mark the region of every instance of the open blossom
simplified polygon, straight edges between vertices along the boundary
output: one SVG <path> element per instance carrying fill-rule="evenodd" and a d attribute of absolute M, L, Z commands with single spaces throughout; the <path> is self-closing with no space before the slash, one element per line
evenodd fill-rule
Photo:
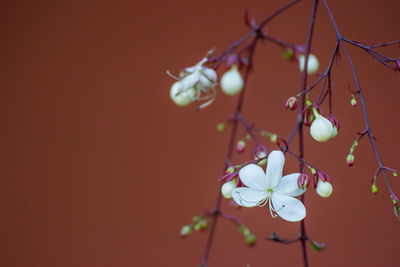
<path fill-rule="evenodd" d="M 271 214 L 274 218 L 278 215 L 285 220 L 294 222 L 303 220 L 306 215 L 306 210 L 302 202 L 294 197 L 298 196 L 304 193 L 306 189 L 298 187 L 298 179 L 301 173 L 294 173 L 282 177 L 282 173 L 285 160 L 284 154 L 280 151 L 272 151 L 268 157 L 267 169 L 265 174 L 261 167 L 255 164 L 250 164 L 242 168 L 239 172 L 240 181 L 248 187 L 239 187 L 232 190 L 232 197 L 237 204 L 244 207 L 250 207 L 263 206 L 269 203 L 269 209 Z"/>
<path fill-rule="evenodd" d="M 217 82 L 217 74 L 213 69 L 202 66 L 207 62 L 207 58 L 204 58 L 198 63 L 194 66 L 183 69 L 180 73 L 178 81 L 173 84 L 170 91 L 170 95 L 172 99 L 177 105 L 184 106 L 189 104 L 194 101 L 201 100 L 209 100 L 200 107 L 204 107 L 208 105 L 215 99 Z"/>

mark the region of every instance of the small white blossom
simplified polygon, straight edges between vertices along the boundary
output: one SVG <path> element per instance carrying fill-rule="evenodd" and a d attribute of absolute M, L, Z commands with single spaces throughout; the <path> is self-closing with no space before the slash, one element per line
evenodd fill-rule
<path fill-rule="evenodd" d="M 323 181 L 319 179 L 317 185 L 316 191 L 318 195 L 324 198 L 328 198 L 332 193 L 333 189 L 332 185 L 328 182 L 327 181 L 323 182 Z"/>
<path fill-rule="evenodd" d="M 216 94 L 217 78 L 217 73 L 212 69 L 202 65 L 207 62 L 207 58 L 204 58 L 198 63 L 194 66 L 183 69 L 180 73 L 179 78 L 172 77 L 179 81 L 175 82 L 171 88 L 170 94 L 172 98 L 177 105 L 184 106 L 190 104 L 190 102 L 202 100 L 206 100 L 208 101 L 200 106 L 200 109 L 210 104 L 215 98 Z M 178 98 L 179 101 L 175 101 L 174 99 L 180 95 L 183 95 L 183 100 Z M 180 105 L 177 102 L 185 103 Z"/>
<path fill-rule="evenodd" d="M 318 71 L 319 67 L 319 62 L 316 56 L 312 54 L 309 54 L 308 60 L 307 71 L 308 74 L 314 74 Z M 303 72 L 305 64 L 305 56 L 304 54 L 300 54 L 298 57 L 299 67 L 300 71 Z"/>
<path fill-rule="evenodd" d="M 294 173 L 282 177 L 282 174 L 285 158 L 281 151 L 272 151 L 268 157 L 267 169 L 265 174 L 261 167 L 255 164 L 250 164 L 242 168 L 239 172 L 239 176 L 243 184 L 247 186 L 236 188 L 232 190 L 232 197 L 237 204 L 244 207 L 250 207 L 263 206 L 269 203 L 269 210 L 273 218 L 278 215 L 285 220 L 294 222 L 303 220 L 306 215 L 306 210 L 302 202 L 294 197 L 298 196 L 304 193 L 306 189 L 299 188 L 297 181 L 301 173 Z"/>
<path fill-rule="evenodd" d="M 235 64 L 233 65 L 232 65 L 231 69 L 224 73 L 224 74 L 221 79 L 221 83 L 220 84 L 222 91 L 228 95 L 234 95 L 238 93 L 243 89 L 244 83 L 243 79 L 240 73 L 236 64 Z"/>

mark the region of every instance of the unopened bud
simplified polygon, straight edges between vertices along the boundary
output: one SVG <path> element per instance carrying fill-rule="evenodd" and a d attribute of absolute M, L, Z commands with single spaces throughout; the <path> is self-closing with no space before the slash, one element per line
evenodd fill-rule
<path fill-rule="evenodd" d="M 217 125 L 217 131 L 222 132 L 226 129 L 227 124 L 226 122 L 222 122 L 218 124 Z"/>
<path fill-rule="evenodd" d="M 289 48 L 285 48 L 283 54 L 284 52 L 284 58 L 287 60 L 292 60 L 294 57 L 294 53 L 293 49 Z"/>
<path fill-rule="evenodd" d="M 297 108 L 298 104 L 298 99 L 295 97 L 290 97 L 286 102 L 285 106 L 287 109 L 294 110 Z"/>
<path fill-rule="evenodd" d="M 276 134 L 272 134 L 270 137 L 270 141 L 273 143 L 277 143 L 278 137 Z"/>
<path fill-rule="evenodd" d="M 309 54 L 307 68 L 307 73 L 310 74 L 314 74 L 318 71 L 319 67 L 319 63 L 317 57 L 312 54 Z M 304 54 L 300 54 L 298 57 L 299 64 L 299 68 L 302 73 L 304 71 L 305 63 L 305 56 Z"/>
<path fill-rule="evenodd" d="M 310 133 L 313 138 L 317 141 L 320 142 L 326 142 L 331 139 L 331 138 L 334 133 L 334 128 L 331 122 L 323 116 L 319 115 L 313 122 L 311 125 L 310 129 Z"/>
<path fill-rule="evenodd" d="M 354 155 L 352 154 L 348 154 L 346 158 L 346 164 L 350 167 L 354 165 Z"/>
<path fill-rule="evenodd" d="M 196 92 L 194 88 L 191 88 L 186 90 L 182 92 L 180 91 L 181 87 L 182 87 L 180 82 L 178 81 L 177 80 L 172 86 L 170 90 L 170 96 L 174 103 L 179 106 L 186 106 L 190 104 L 193 100 L 194 95 L 195 97 Z"/>
<path fill-rule="evenodd" d="M 235 179 L 232 180 L 223 184 L 221 188 L 221 193 L 223 197 L 227 199 L 231 199 L 232 197 L 232 190 L 236 188 L 237 186 L 237 180 Z"/>
<path fill-rule="evenodd" d="M 231 166 L 229 167 L 225 170 L 225 173 L 233 173 L 235 170 L 235 168 Z"/>
<path fill-rule="evenodd" d="M 190 235 L 192 232 L 192 228 L 188 225 L 184 225 L 186 226 L 183 226 L 180 232 L 180 236 L 182 237 L 186 237 Z"/>
<path fill-rule="evenodd" d="M 255 235 L 250 233 L 251 234 L 249 234 L 245 237 L 246 239 L 246 243 L 250 246 L 254 246 L 256 242 L 256 238 Z"/>
<path fill-rule="evenodd" d="M 351 106 L 355 107 L 357 105 L 357 101 L 354 97 L 353 95 L 353 98 L 351 100 Z"/>
<path fill-rule="evenodd" d="M 310 183 L 310 179 L 309 175 L 305 174 L 306 173 L 301 173 L 298 179 L 297 184 L 298 182 L 298 187 L 302 189 L 303 189 L 307 188 Z"/>
<path fill-rule="evenodd" d="M 398 176 L 397 172 L 393 172 L 392 174 L 395 178 L 396 177 Z"/>
<path fill-rule="evenodd" d="M 242 78 L 240 73 L 236 64 L 232 65 L 232 66 L 230 70 L 229 70 L 222 76 L 220 85 L 223 92 L 229 95 L 234 95 L 238 93 L 243 89 L 244 83 L 243 78 Z"/>
<path fill-rule="evenodd" d="M 329 198 L 332 193 L 333 189 L 332 185 L 328 182 L 323 182 L 322 180 L 318 180 L 318 182 L 317 186 L 316 191 L 318 195 L 324 198 Z"/>
<path fill-rule="evenodd" d="M 239 153 L 244 151 L 245 150 L 246 142 L 243 140 L 239 140 L 236 146 L 237 153 L 238 151 Z"/>
<path fill-rule="evenodd" d="M 260 166 L 262 166 L 266 164 L 267 163 L 266 154 L 264 151 L 259 151 L 256 155 L 254 159 L 257 160 L 263 158 L 265 158 L 257 163 Z"/>
<path fill-rule="evenodd" d="M 371 188 L 372 193 L 376 194 L 378 190 L 377 186 L 374 184 L 376 183 L 374 183 Z"/>
<path fill-rule="evenodd" d="M 203 230 L 209 229 L 208 228 L 209 224 L 207 219 L 202 218 L 195 224 L 194 228 L 196 231 Z"/>

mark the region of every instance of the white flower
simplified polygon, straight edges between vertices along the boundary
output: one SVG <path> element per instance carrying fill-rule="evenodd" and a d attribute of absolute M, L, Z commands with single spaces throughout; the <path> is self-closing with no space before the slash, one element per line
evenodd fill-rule
<path fill-rule="evenodd" d="M 226 72 L 225 73 L 222 77 L 221 80 L 221 88 L 225 94 L 229 95 L 234 95 L 238 93 L 243 89 L 244 83 L 243 79 L 240 74 L 240 73 L 236 64 L 235 64 L 233 65 L 232 65 L 231 69 Z"/>
<path fill-rule="evenodd" d="M 288 221 L 301 221 L 306 215 L 306 210 L 302 202 L 294 197 L 303 194 L 306 189 L 302 189 L 298 187 L 297 180 L 301 173 L 294 173 L 282 177 L 282 174 L 285 158 L 281 151 L 272 151 L 269 155 L 267 168 L 265 174 L 262 168 L 254 164 L 250 164 L 242 168 L 239 172 L 240 181 L 248 187 L 240 187 L 232 190 L 232 197 L 237 204 L 244 207 L 265 206 L 269 201 L 269 207 L 272 217 L 279 216 Z"/>
<path fill-rule="evenodd" d="M 323 182 L 323 181 L 319 179 L 318 181 L 316 190 L 317 194 L 324 198 L 328 198 L 332 193 L 333 189 L 332 185 L 328 182 L 327 181 Z"/>
<path fill-rule="evenodd" d="M 198 63 L 194 66 L 187 68 L 183 69 L 180 73 L 179 78 L 174 77 L 168 71 L 167 73 L 172 77 L 179 80 L 172 85 L 170 93 L 171 97 L 176 104 L 182 106 L 188 105 L 191 102 L 201 100 L 208 100 L 207 102 L 200 106 L 200 108 L 204 107 L 210 104 L 215 99 L 217 82 L 217 74 L 213 69 L 202 66 L 207 62 L 207 58 L 204 58 Z M 179 97 L 177 101 L 173 98 L 178 96 L 183 95 L 183 99 Z"/>
<path fill-rule="evenodd" d="M 312 54 L 309 54 L 308 60 L 307 71 L 308 74 L 314 74 L 318 71 L 319 67 L 319 63 L 317 57 Z M 300 54 L 298 57 L 299 64 L 299 68 L 301 72 L 303 72 L 305 64 L 305 56 L 304 54 Z"/>
<path fill-rule="evenodd" d="M 314 113 L 315 119 L 311 125 L 310 129 L 310 133 L 311 135 L 316 141 L 321 142 L 326 142 L 333 138 L 337 136 L 337 127 L 332 124 L 329 120 L 321 115 L 314 108 Z"/>
<path fill-rule="evenodd" d="M 236 188 L 237 188 L 237 183 L 236 178 L 232 180 L 223 184 L 221 188 L 221 194 L 222 194 L 224 198 L 228 199 L 232 198 L 232 190 Z"/>

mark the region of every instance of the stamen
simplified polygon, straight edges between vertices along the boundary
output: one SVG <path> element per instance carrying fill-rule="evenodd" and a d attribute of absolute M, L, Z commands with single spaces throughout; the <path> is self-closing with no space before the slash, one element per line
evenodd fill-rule
<path fill-rule="evenodd" d="M 166 71 L 167 75 L 168 75 L 172 78 L 178 81 L 181 80 L 172 74 L 171 73 L 169 70 Z"/>

